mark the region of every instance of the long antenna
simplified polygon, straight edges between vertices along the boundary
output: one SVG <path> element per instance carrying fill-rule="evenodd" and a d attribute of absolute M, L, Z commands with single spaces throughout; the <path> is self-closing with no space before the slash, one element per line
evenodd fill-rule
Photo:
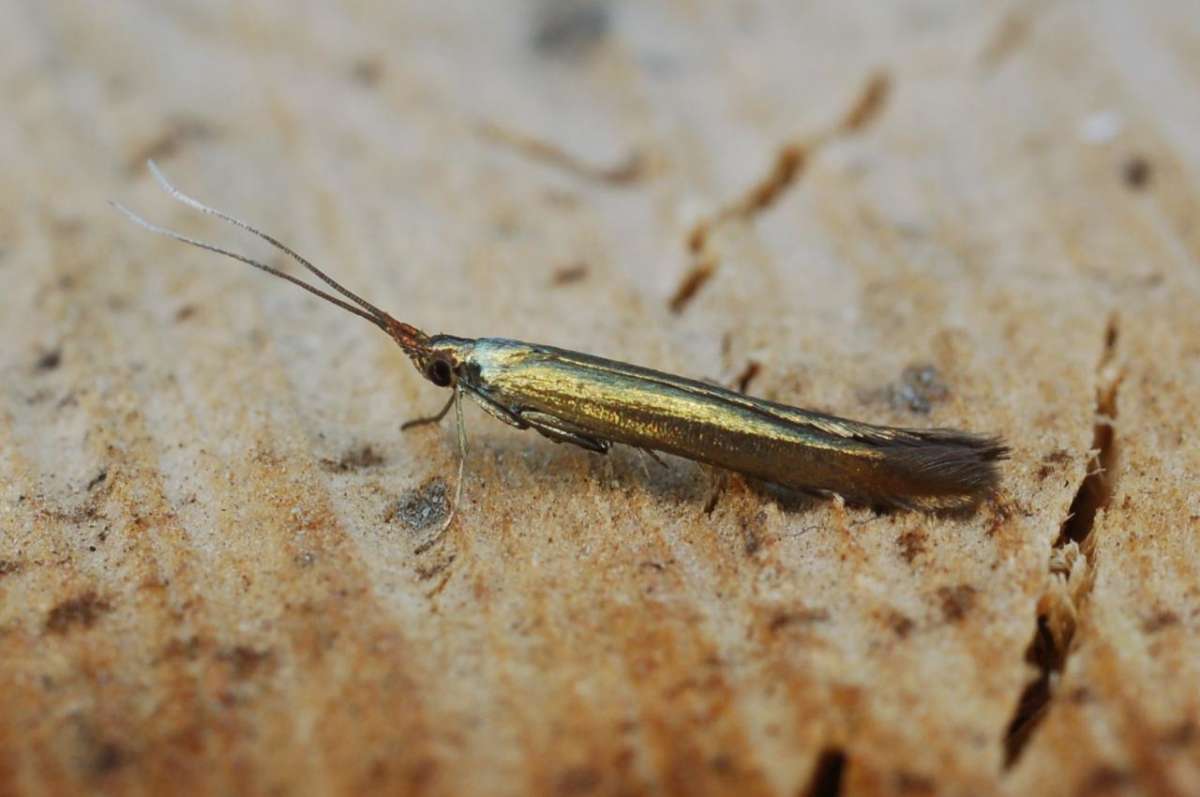
<path fill-rule="evenodd" d="M 234 259 L 288 281 L 350 312 L 371 322 L 383 330 L 388 331 L 386 323 L 380 318 L 364 311 L 320 289 L 310 285 L 297 278 L 256 260 L 205 242 L 191 238 L 169 229 L 150 222 L 118 202 L 110 200 L 111 205 L 139 225 L 153 232 L 199 248 L 204 249 Z"/>
<path fill-rule="evenodd" d="M 211 207 L 184 193 L 171 184 L 153 160 L 148 160 L 147 164 L 153 176 L 165 192 L 182 203 L 207 214 L 212 215 L 241 228 L 260 238 L 291 257 L 297 262 L 339 293 L 357 304 L 368 312 L 380 317 L 387 316 L 385 312 L 347 289 L 334 280 L 308 260 L 272 236 L 261 231 L 237 218 Z"/>
<path fill-rule="evenodd" d="M 118 202 L 110 201 L 111 205 L 139 225 L 153 232 L 193 246 L 231 258 L 290 282 L 351 313 L 369 321 L 390 335 L 411 355 L 423 349 L 427 336 L 415 327 L 398 321 L 384 311 L 344 287 L 304 257 L 272 236 L 235 217 L 207 205 L 175 188 L 152 160 L 147 160 L 148 167 L 161 188 L 173 198 L 195 209 L 223 220 L 251 233 L 289 256 L 343 296 L 355 303 L 357 307 L 323 290 L 257 260 L 203 241 L 198 240 L 150 222 Z"/>

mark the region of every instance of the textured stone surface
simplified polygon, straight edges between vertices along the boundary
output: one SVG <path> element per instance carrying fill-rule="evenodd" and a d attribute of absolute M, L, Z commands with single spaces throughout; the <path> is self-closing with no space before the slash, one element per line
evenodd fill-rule
<path fill-rule="evenodd" d="M 963 794 L 1195 793 L 1200 790 L 1200 677 L 1196 399 L 1200 392 L 1200 103 L 1200 20 L 1187 3 L 806 3 L 491 3 L 298 5 L 267 1 L 245 4 L 4 4 L 0 9 L 0 285 L 0 794 L 195 792 Z M 1005 434 L 1014 449 L 1001 497 L 966 520 L 874 513 L 828 500 L 782 501 L 674 458 L 663 467 L 627 449 L 600 458 L 467 412 L 471 447 L 460 517 L 441 544 L 421 546 L 447 505 L 457 460 L 452 421 L 400 434 L 400 421 L 435 410 L 443 399 L 376 330 L 275 280 L 140 231 L 103 204 L 116 197 L 160 221 L 283 264 L 260 245 L 163 197 L 141 163 L 154 156 L 180 186 L 277 234 L 387 310 L 428 330 L 535 340 L 736 384 L 758 395 L 883 423 L 955 426 Z"/>

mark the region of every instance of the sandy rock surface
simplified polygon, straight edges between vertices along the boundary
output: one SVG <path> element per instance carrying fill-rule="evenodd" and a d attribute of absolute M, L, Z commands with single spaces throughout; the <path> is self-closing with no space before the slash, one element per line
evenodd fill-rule
<path fill-rule="evenodd" d="M 436 4 L 144 3 L 2 3 L 0 11 L 0 543 L 0 794 L 116 793 L 729 794 L 1200 794 L 1200 507 L 1196 396 L 1200 394 L 1200 20 L 1190 2 L 949 3 L 457 2 Z M 829 499 L 782 499 L 677 458 L 663 466 L 627 448 L 599 457 L 466 412 L 470 448 L 459 518 L 438 545 L 424 545 L 448 510 L 458 460 L 453 422 L 400 433 L 401 421 L 436 410 L 444 399 L 376 329 L 274 279 L 134 228 L 104 204 L 116 197 L 155 220 L 285 266 L 264 246 L 163 196 L 145 170 L 150 156 L 187 191 L 270 230 L 394 315 L 430 331 L 534 340 L 735 385 L 762 397 L 880 423 L 999 432 L 1013 448 L 1000 495 L 966 519 L 869 511 Z"/>

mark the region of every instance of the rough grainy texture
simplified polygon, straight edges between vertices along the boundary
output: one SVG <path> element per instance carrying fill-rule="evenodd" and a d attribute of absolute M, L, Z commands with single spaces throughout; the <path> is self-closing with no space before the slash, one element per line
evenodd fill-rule
<path fill-rule="evenodd" d="M 0 3 L 0 736 L 0 794 L 112 793 L 753 794 L 1200 794 L 1200 615 L 1197 405 L 1200 383 L 1200 18 L 1191 2 L 1125 2 L 489 3 L 38 3 Z M 399 433 L 399 422 L 443 400 L 379 332 L 277 281 L 135 229 L 104 206 L 114 196 L 176 227 L 283 261 L 159 194 L 141 163 L 151 155 L 184 187 L 277 233 L 384 307 L 432 332 L 521 337 L 743 386 L 753 394 L 887 424 L 952 426 L 1004 434 L 1014 449 L 1001 496 L 967 519 L 872 513 L 831 500 L 779 498 L 673 458 L 663 467 L 625 449 L 603 458 L 504 427 L 472 409 L 464 505 L 442 543 L 422 545 L 446 514 L 457 459 L 451 423 Z"/>

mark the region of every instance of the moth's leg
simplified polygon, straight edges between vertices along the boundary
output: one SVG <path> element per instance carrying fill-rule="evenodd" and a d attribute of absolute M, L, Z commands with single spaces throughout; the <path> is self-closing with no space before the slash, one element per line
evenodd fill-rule
<path fill-rule="evenodd" d="M 401 432 L 412 428 L 423 425 L 440 422 L 448 412 L 456 399 L 456 395 L 452 392 L 450 398 L 439 412 L 435 415 L 415 418 L 402 423 L 400 427 Z"/>
<path fill-rule="evenodd" d="M 657 453 L 652 449 L 639 447 L 640 451 L 652 459 L 661 467 L 666 467 L 665 461 L 659 457 Z"/>
<path fill-rule="evenodd" d="M 460 459 L 456 483 L 455 496 L 447 517 L 437 532 L 428 540 L 417 548 L 415 552 L 418 555 L 428 550 L 439 541 L 450 526 L 457 515 L 462 496 L 463 481 L 467 451 L 467 441 L 462 412 L 462 388 L 456 387 L 453 392 L 452 401 L 455 407 L 458 442 L 460 451 Z"/>
<path fill-rule="evenodd" d="M 513 410 L 497 401 L 479 389 L 470 389 L 470 395 L 477 400 L 483 410 L 497 419 L 518 429 L 532 428 L 556 442 L 568 442 L 598 453 L 606 453 L 610 446 L 610 442 L 589 436 L 579 429 L 549 414 L 531 410 Z"/>
<path fill-rule="evenodd" d="M 463 478 L 467 453 L 467 441 L 462 410 L 462 389 L 455 389 L 455 403 L 457 434 L 460 452 L 460 462 L 458 471 L 454 505 L 442 531 L 448 527 L 454 516 L 461 501 L 463 485 Z"/>
<path fill-rule="evenodd" d="M 482 409 L 490 415 L 499 420 L 518 429 L 527 429 L 531 425 L 524 421 L 520 414 L 497 401 L 478 389 L 469 389 L 471 395 L 479 404 Z"/>
<path fill-rule="evenodd" d="M 722 495 L 728 486 L 730 472 L 708 465 L 701 465 L 701 469 L 708 477 L 708 486 L 703 506 L 703 510 L 706 515 L 711 515 L 718 504 Z"/>
<path fill-rule="evenodd" d="M 531 427 L 544 436 L 557 442 L 564 442 L 573 444 L 593 452 L 602 454 L 607 452 L 611 445 L 609 441 L 587 435 L 577 427 L 549 414 L 531 410 L 526 410 L 519 413 L 520 418 Z"/>

